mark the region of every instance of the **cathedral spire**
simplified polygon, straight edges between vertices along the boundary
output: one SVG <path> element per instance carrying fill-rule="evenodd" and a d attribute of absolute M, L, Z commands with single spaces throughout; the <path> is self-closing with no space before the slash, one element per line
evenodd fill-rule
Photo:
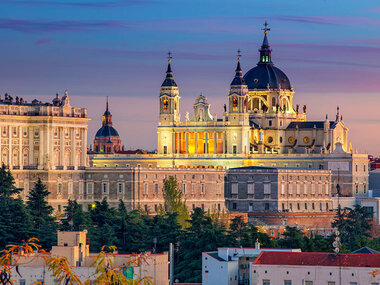
<path fill-rule="evenodd" d="M 109 110 L 109 108 L 108 95 L 106 98 L 106 109 L 103 115 L 103 120 L 102 125 L 105 126 L 112 126 L 112 116 Z"/>
<path fill-rule="evenodd" d="M 171 64 L 172 54 L 169 50 L 168 55 L 168 65 L 166 73 L 166 77 L 164 81 L 161 86 L 164 87 L 177 86 L 176 82 L 174 81 L 173 74 L 171 67 Z"/>
<path fill-rule="evenodd" d="M 235 72 L 235 76 L 232 82 L 231 81 L 231 85 L 241 85 L 245 84 L 245 82 L 242 75 L 242 71 L 240 61 L 242 55 L 240 49 L 237 52 L 237 61 L 238 59 L 237 66 Z"/>
<path fill-rule="evenodd" d="M 268 28 L 268 24 L 267 21 L 265 21 L 263 30 L 264 32 L 264 37 L 262 45 L 260 49 L 259 48 L 260 56 L 259 65 L 271 65 L 273 64 L 271 60 L 271 51 L 272 51 L 270 47 L 267 35 L 268 31 L 270 31 L 270 28 Z"/>

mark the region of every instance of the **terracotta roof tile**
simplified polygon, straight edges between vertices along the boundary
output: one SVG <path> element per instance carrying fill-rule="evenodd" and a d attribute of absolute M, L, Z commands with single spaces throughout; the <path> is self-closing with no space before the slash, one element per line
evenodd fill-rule
<path fill-rule="evenodd" d="M 338 255 L 334 253 L 326 253 L 304 252 L 271 252 L 263 251 L 255 261 L 254 264 L 273 265 L 283 265 L 306 266 L 332 266 L 353 267 L 380 267 L 380 259 L 379 255 L 366 254 L 346 253 L 342 253 Z"/>

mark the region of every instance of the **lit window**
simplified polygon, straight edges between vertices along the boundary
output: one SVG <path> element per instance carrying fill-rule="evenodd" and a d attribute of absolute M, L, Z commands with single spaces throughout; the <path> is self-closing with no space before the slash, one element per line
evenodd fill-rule
<path fill-rule="evenodd" d="M 232 103 L 233 107 L 232 105 L 234 111 L 236 111 L 238 107 L 238 99 L 237 98 L 233 98 L 233 103 L 232 101 L 233 105 Z"/>
<path fill-rule="evenodd" d="M 164 99 L 163 102 L 163 108 L 164 110 L 168 110 L 169 105 L 169 101 L 166 99 Z"/>

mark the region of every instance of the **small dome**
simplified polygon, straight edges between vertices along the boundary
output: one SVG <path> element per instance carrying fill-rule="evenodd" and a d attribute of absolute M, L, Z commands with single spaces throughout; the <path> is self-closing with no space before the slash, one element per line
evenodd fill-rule
<path fill-rule="evenodd" d="M 268 89 L 268 87 L 271 89 L 286 89 L 291 90 L 291 85 L 289 80 L 285 73 L 278 68 L 270 64 L 259 64 L 250 70 L 244 75 L 244 79 L 247 85 L 249 90 L 259 89 L 264 90 Z"/>
<path fill-rule="evenodd" d="M 111 126 L 105 125 L 98 130 L 95 136 L 96 138 L 103 137 L 119 137 L 119 135 L 115 128 Z"/>

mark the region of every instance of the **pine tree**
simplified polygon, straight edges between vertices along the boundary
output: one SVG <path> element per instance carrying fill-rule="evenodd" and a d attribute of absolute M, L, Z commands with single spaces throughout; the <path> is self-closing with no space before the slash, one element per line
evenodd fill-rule
<path fill-rule="evenodd" d="M 55 218 L 53 215 L 54 210 L 52 206 L 48 204 L 47 199 L 50 193 L 46 187 L 39 178 L 34 187 L 30 192 L 28 196 L 27 207 L 32 219 L 33 225 L 33 231 L 34 237 L 38 238 L 43 248 L 48 249 L 56 243 L 56 233 L 58 226 Z"/>
<path fill-rule="evenodd" d="M 64 208 L 65 217 L 62 221 L 62 230 L 69 231 L 80 231 L 85 229 L 89 230 L 92 226 L 92 223 L 88 212 L 84 212 L 82 206 L 83 205 L 78 204 L 76 200 L 68 200 L 68 204 Z"/>
<path fill-rule="evenodd" d="M 9 197 L 11 196 L 19 193 L 21 189 L 16 187 L 14 179 L 9 169 L 7 172 L 5 165 L 3 164 L 1 168 L 0 169 L 0 196 Z"/>
<path fill-rule="evenodd" d="M 180 280 L 183 283 L 200 283 L 202 278 L 202 271 L 201 267 L 202 263 L 201 257 L 203 251 L 215 251 L 219 247 L 229 246 L 229 240 L 224 224 L 217 221 L 213 221 L 210 217 L 206 216 L 203 210 L 199 208 L 195 208 L 189 221 L 190 227 L 186 229 L 185 233 L 180 240 L 180 246 L 178 254 L 179 258 L 179 262 L 176 267 L 176 274 L 175 278 Z"/>
<path fill-rule="evenodd" d="M 14 179 L 10 171 L 6 171 L 4 164 L 0 169 L 0 248 L 4 248 L 8 244 L 19 244 L 30 237 L 32 228 L 31 218 L 22 200 L 11 196 L 18 193 L 20 189 L 15 188 Z"/>

